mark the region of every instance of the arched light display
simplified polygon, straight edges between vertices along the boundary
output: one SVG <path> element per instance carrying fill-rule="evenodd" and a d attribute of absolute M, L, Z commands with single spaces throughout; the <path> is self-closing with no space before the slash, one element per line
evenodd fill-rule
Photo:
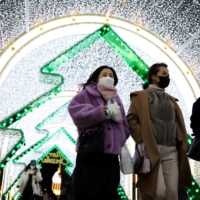
<path fill-rule="evenodd" d="M 15 113 L 7 119 L 3 120 L 1 124 L 1 128 L 5 128 L 11 126 L 13 123 L 14 127 L 16 123 L 21 122 L 25 116 L 26 112 L 29 115 L 31 111 L 35 112 L 35 109 L 43 105 L 47 101 L 51 100 L 50 94 L 56 95 L 62 91 L 61 86 L 64 82 L 63 76 L 58 75 L 57 69 L 61 68 L 66 65 L 66 63 L 70 61 L 80 53 L 84 51 L 91 46 L 94 46 L 97 41 L 101 38 L 105 40 L 114 50 L 121 58 L 119 58 L 127 63 L 125 64 L 133 70 L 139 75 L 141 79 L 146 80 L 146 75 L 148 71 L 148 67 L 138 55 L 108 26 L 105 26 L 100 29 L 94 33 L 88 36 L 83 40 L 75 45 L 65 52 L 61 54 L 55 59 L 54 59 L 43 67 L 41 70 L 42 73 L 55 76 L 60 77 L 60 81 L 58 81 L 56 87 L 49 92 L 35 100 L 31 104 Z M 50 78 L 50 82 L 53 82 L 54 80 Z M 41 140 L 38 144 L 41 145 Z M 45 138 L 43 137 L 42 141 Z M 23 153 L 22 154 L 24 157 Z"/>

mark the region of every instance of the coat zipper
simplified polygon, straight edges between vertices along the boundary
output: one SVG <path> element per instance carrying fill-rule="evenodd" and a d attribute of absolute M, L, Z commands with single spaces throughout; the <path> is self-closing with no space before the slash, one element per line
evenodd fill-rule
<path fill-rule="evenodd" d="M 165 93 L 163 93 L 164 100 L 165 104 L 165 120 L 167 131 L 166 145 L 167 145 L 168 137 L 168 129 L 167 116 L 167 106 L 165 97 Z"/>

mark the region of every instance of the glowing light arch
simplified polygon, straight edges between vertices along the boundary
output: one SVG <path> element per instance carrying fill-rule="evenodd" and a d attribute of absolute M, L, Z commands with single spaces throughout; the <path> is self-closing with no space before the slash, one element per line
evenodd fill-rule
<path fill-rule="evenodd" d="M 189 112 L 191 111 L 191 106 L 194 101 L 198 96 L 199 90 L 199 85 L 195 77 L 190 70 L 190 69 L 176 54 L 169 46 L 160 39 L 154 35 L 143 28 L 126 21 L 120 19 L 114 18 L 110 18 L 107 21 L 104 16 L 92 15 L 78 15 L 76 16 L 64 17 L 50 21 L 46 23 L 40 25 L 34 28 L 28 33 L 22 35 L 18 38 L 9 46 L 7 48 L 0 56 L 0 62 L 2 66 L 0 68 L 0 87 L 14 66 L 14 62 L 11 66 L 9 62 L 12 62 L 12 58 L 25 46 L 39 36 L 56 29 L 62 27 L 76 24 L 87 23 L 91 23 L 106 24 L 128 30 L 129 31 L 142 37 L 149 41 L 153 42 L 157 48 L 159 48 L 165 54 L 175 63 L 176 69 L 174 69 L 174 74 L 173 72 L 172 77 L 180 91 L 184 99 Z M 60 37 L 65 36 L 68 34 L 63 32 L 58 35 L 54 35 L 54 36 L 43 41 L 43 43 L 48 41 Z M 82 30 L 82 33 L 88 34 L 88 30 Z M 35 48 L 34 46 L 30 47 L 28 52 Z M 176 77 L 180 77 L 179 81 L 176 81 Z M 145 49 L 144 51 L 148 53 Z"/>

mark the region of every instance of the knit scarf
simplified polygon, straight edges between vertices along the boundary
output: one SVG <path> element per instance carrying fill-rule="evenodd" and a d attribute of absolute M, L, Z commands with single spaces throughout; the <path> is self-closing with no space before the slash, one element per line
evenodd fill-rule
<path fill-rule="evenodd" d="M 117 109 L 120 109 L 119 105 L 117 103 L 116 99 L 117 95 L 117 91 L 116 88 L 108 87 L 102 84 L 97 84 L 97 89 L 105 100 L 107 101 L 108 111 L 107 110 L 108 117 L 119 123 L 122 122 L 122 118 L 121 111 L 118 111 L 117 113 Z M 114 112 L 115 114 L 113 115 L 110 113 Z"/>
<path fill-rule="evenodd" d="M 115 99 L 117 95 L 117 91 L 116 88 L 108 87 L 102 84 L 97 84 L 97 89 L 105 100 L 107 101 L 113 99 Z"/>

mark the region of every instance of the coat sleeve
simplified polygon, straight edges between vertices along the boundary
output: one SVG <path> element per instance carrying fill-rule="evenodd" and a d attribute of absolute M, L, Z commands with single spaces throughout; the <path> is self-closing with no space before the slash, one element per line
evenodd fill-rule
<path fill-rule="evenodd" d="M 128 139 L 131 133 L 130 131 L 130 127 L 127 121 L 124 108 L 120 98 L 118 98 L 119 103 L 121 110 L 123 122 L 124 129 L 125 133 L 126 139 Z"/>
<path fill-rule="evenodd" d="M 41 182 L 42 180 L 43 179 L 40 171 L 37 171 L 36 175 L 32 177 L 34 178 L 36 182 Z"/>
<path fill-rule="evenodd" d="M 131 131 L 131 135 L 136 143 L 138 143 L 142 141 L 141 129 L 141 125 L 138 114 L 137 113 L 134 103 L 134 95 L 131 100 L 131 102 L 128 112 L 127 116 L 127 120 L 130 126 Z"/>
<path fill-rule="evenodd" d="M 102 121 L 106 120 L 107 118 L 103 110 L 103 105 L 98 105 L 100 106 L 96 107 L 91 104 L 87 102 L 85 102 L 83 94 L 81 97 L 80 93 L 74 97 L 68 107 L 69 112 L 73 120 L 75 125 L 80 128 L 87 128 L 95 125 Z"/>
<path fill-rule="evenodd" d="M 23 171 L 22 175 L 19 180 L 17 184 L 17 186 L 22 187 L 22 186 L 24 182 L 24 173 Z"/>

